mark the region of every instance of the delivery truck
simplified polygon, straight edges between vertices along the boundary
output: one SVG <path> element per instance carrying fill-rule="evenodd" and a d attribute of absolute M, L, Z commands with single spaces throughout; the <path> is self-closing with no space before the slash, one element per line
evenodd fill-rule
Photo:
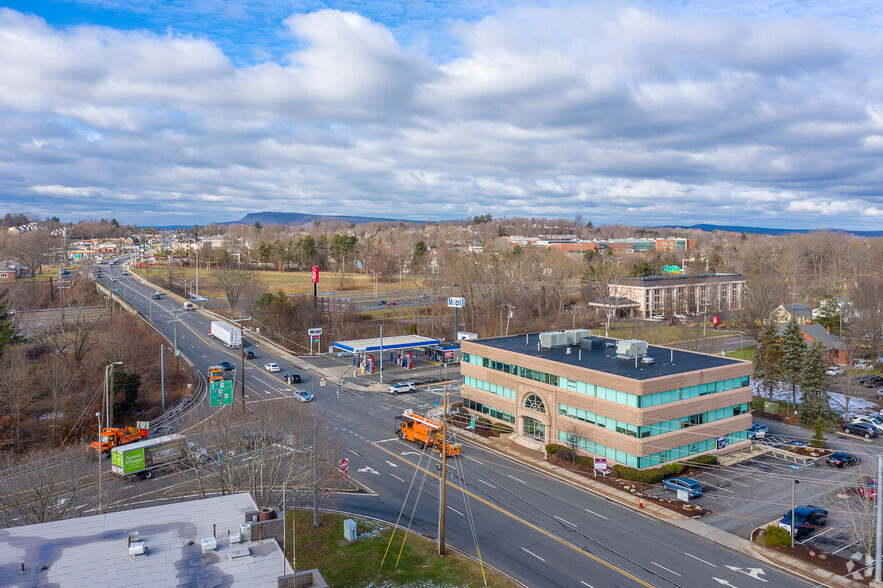
<path fill-rule="evenodd" d="M 231 348 L 239 348 L 242 344 L 242 338 L 241 329 L 237 327 L 230 327 L 227 323 L 220 321 L 212 321 L 209 333 L 209 338 L 217 338 L 223 342 L 226 347 Z"/>
<path fill-rule="evenodd" d="M 178 434 L 169 435 L 113 448 L 112 452 L 112 473 L 125 477 L 136 475 L 145 479 L 152 478 L 156 469 L 191 460 L 204 464 L 207 460 L 207 454 L 204 449 L 200 449 L 193 443 L 188 441 L 185 436 Z"/>

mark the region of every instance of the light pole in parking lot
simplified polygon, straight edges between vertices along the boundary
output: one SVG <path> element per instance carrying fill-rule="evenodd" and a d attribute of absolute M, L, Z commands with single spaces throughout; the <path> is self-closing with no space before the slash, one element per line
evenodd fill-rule
<path fill-rule="evenodd" d="M 794 544 L 794 540 L 796 533 L 795 506 L 795 488 L 799 481 L 795 479 L 792 479 L 791 521 L 790 529 L 791 533 L 791 547 L 793 548 Z"/>
<path fill-rule="evenodd" d="M 98 437 L 97 442 L 98 442 L 96 454 L 98 466 L 98 478 L 99 484 L 98 503 L 98 513 L 101 514 L 102 508 L 102 502 L 101 461 L 101 412 L 96 412 L 95 415 L 97 417 L 98 425 Z"/>

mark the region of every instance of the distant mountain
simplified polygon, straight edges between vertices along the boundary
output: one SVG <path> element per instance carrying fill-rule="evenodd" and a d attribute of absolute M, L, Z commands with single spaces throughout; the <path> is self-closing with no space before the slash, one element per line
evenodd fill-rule
<path fill-rule="evenodd" d="M 869 237 L 878 237 L 883 236 L 883 230 L 873 231 L 859 231 L 833 228 L 827 229 L 782 229 L 758 227 L 732 226 L 705 224 L 697 224 L 689 226 L 677 225 L 665 225 L 660 228 L 675 228 L 701 230 L 707 232 L 717 230 L 741 233 L 772 235 L 780 235 L 797 233 L 802 234 L 823 231 L 844 232 L 858 236 Z"/>
<path fill-rule="evenodd" d="M 276 224 L 286 226 L 293 224 L 302 226 L 311 224 L 315 221 L 330 222 L 337 222 L 357 224 L 363 223 L 378 222 L 422 222 L 404 219 L 352 216 L 318 215 L 288 212 L 279 212 L 265 211 L 267 212 L 250 213 L 238 220 L 224 223 L 214 223 L 218 224 L 236 224 L 253 225 L 256 221 L 262 225 Z"/>

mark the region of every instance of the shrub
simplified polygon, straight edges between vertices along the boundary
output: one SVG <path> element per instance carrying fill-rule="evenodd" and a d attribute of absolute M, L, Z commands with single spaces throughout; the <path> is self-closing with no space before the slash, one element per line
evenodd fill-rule
<path fill-rule="evenodd" d="M 756 410 L 763 411 L 765 404 L 765 398 L 758 396 L 752 397 L 751 406 L 751 410 Z"/>
<path fill-rule="evenodd" d="M 764 533 L 766 544 L 769 547 L 786 547 L 791 545 L 791 538 L 788 531 L 775 525 L 770 525 L 765 528 Z"/>
<path fill-rule="evenodd" d="M 689 463 L 703 465 L 715 465 L 719 462 L 717 456 L 707 454 L 703 455 L 696 456 L 686 461 Z"/>
<path fill-rule="evenodd" d="M 622 478 L 627 480 L 645 484 L 655 484 L 661 481 L 668 473 L 667 469 L 660 468 L 656 468 L 641 470 L 618 464 L 613 466 L 614 471 Z"/>
<path fill-rule="evenodd" d="M 594 468 L 594 458 L 587 456 L 578 456 L 576 459 L 576 463 L 590 468 Z"/>
<path fill-rule="evenodd" d="M 827 438 L 824 437 L 823 430 L 823 424 L 820 418 L 816 417 L 814 424 L 814 434 L 810 442 L 811 447 L 818 448 L 825 448 Z"/>
<path fill-rule="evenodd" d="M 566 448 L 565 446 L 558 444 L 552 443 L 545 446 L 546 451 L 548 455 L 552 455 L 561 450 Z"/>
<path fill-rule="evenodd" d="M 683 471 L 684 467 L 681 463 L 673 463 L 671 464 L 667 464 L 663 466 L 670 474 L 677 475 Z"/>
<path fill-rule="evenodd" d="M 449 410 L 454 411 L 458 411 L 463 407 L 463 403 L 462 401 L 459 401 L 452 403 L 449 408 Z"/>
<path fill-rule="evenodd" d="M 554 455 L 559 459 L 563 461 L 567 461 L 573 463 L 575 462 L 573 451 L 568 448 L 564 448 L 559 450 Z"/>
<path fill-rule="evenodd" d="M 489 426 L 491 422 L 487 417 L 485 417 L 481 416 L 477 418 L 477 423 L 481 423 L 482 425 Z"/>

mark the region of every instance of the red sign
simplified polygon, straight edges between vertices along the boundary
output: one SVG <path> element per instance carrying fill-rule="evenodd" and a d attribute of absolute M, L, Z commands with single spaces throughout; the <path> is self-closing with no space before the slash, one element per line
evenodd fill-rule
<path fill-rule="evenodd" d="M 312 266 L 312 282 L 314 283 L 318 283 L 319 281 L 319 267 L 317 266 Z"/>
<path fill-rule="evenodd" d="M 712 320 L 713 325 L 719 325 L 719 323 L 720 321 L 718 316 L 714 316 L 713 315 Z"/>
<path fill-rule="evenodd" d="M 344 472 L 347 471 L 348 467 L 348 461 L 345 457 L 344 459 L 341 459 L 339 463 L 339 467 L 340 471 Z"/>
<path fill-rule="evenodd" d="M 323 491 L 323 498 L 327 499 L 328 498 L 330 494 L 330 490 L 327 488 L 326 487 Z"/>

